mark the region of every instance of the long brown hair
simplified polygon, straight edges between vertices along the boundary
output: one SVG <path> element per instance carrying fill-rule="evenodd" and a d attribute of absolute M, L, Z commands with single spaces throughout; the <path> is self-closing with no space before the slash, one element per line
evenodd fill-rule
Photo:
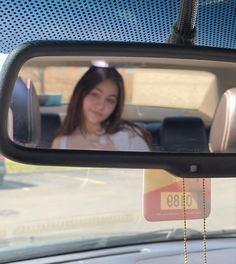
<path fill-rule="evenodd" d="M 134 124 L 130 122 L 122 120 L 121 116 L 123 111 L 125 99 L 125 93 L 124 82 L 122 77 L 118 71 L 113 67 L 99 67 L 91 66 L 85 73 L 78 82 L 75 87 L 68 106 L 67 113 L 64 121 L 61 126 L 57 131 L 56 136 L 69 135 L 73 133 L 78 127 L 81 133 L 86 133 L 83 111 L 83 101 L 86 96 L 98 85 L 105 80 L 109 80 L 113 82 L 118 88 L 118 92 L 117 103 L 114 110 L 110 116 L 102 122 L 102 127 L 107 134 L 112 134 L 117 132 L 125 127 L 127 127 L 145 139 L 144 140 L 150 145 L 150 137 L 149 133 L 145 130 Z"/>

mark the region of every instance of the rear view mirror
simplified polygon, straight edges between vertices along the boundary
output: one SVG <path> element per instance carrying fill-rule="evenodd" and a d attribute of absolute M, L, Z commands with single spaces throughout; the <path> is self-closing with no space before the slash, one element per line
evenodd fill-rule
<path fill-rule="evenodd" d="M 22 154 L 31 154 L 28 161 L 33 163 L 39 162 L 36 153 L 40 153 L 40 164 L 51 165 L 109 166 L 163 168 L 195 176 L 204 168 L 200 165 L 202 157 L 215 158 L 226 158 L 226 152 L 228 163 L 236 154 L 236 129 L 233 124 L 236 114 L 236 103 L 235 52 L 229 50 L 191 47 L 187 48 L 164 45 L 158 45 L 87 43 L 66 43 L 40 42 L 33 45 L 25 45 L 11 54 L 6 62 L 1 83 L 1 117 L 4 121 L 1 126 L 1 147 L 5 155 L 23 161 Z M 12 112 L 12 122 L 7 116 Z"/>

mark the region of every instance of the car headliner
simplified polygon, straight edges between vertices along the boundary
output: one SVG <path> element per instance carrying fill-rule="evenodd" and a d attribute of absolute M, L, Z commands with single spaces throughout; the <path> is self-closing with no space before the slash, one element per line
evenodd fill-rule
<path fill-rule="evenodd" d="M 169 1 L 163 0 L 106 0 L 102 1 L 76 0 L 57 1 L 39 0 L 24 1 L 20 0 L 3 0 L 0 5 L 1 21 L 0 53 L 8 53 L 19 44 L 27 41 L 44 39 L 51 40 L 89 40 L 139 42 L 164 43 L 172 30 L 172 27 L 177 17 L 180 6 L 180 0 L 173 0 Z M 207 46 L 230 48 L 236 49 L 236 4 L 235 0 L 199 0 L 199 6 L 196 26 L 197 30 L 196 45 Z"/>

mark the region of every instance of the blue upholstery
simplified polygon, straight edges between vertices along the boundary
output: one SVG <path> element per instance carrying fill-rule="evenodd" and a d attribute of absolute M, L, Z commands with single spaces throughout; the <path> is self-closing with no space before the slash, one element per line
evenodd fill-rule
<path fill-rule="evenodd" d="M 207 132 L 205 126 L 203 122 L 200 118 L 196 117 L 169 117 L 163 120 L 160 132 L 160 147 L 162 151 L 179 152 L 208 152 L 208 141 Z"/>

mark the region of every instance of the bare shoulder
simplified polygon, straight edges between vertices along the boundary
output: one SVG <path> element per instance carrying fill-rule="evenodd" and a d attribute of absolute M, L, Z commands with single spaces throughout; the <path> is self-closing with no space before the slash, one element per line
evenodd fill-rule
<path fill-rule="evenodd" d="M 60 148 L 61 137 L 59 136 L 55 138 L 52 143 L 51 148 L 56 149 Z"/>

